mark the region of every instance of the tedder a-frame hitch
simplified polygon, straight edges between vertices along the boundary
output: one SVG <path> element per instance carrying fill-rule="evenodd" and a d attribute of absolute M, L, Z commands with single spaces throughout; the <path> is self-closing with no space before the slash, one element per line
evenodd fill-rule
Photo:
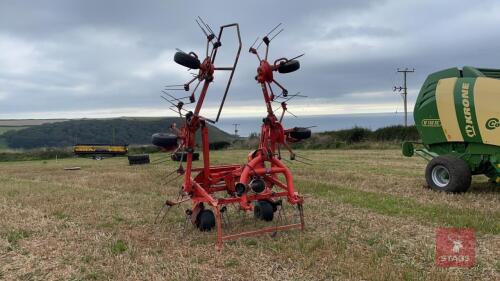
<path fill-rule="evenodd" d="M 300 66 L 296 58 L 292 59 L 281 58 L 270 64 L 266 61 L 270 41 L 269 34 L 263 38 L 266 48 L 266 55 L 262 60 L 253 46 L 249 51 L 259 58 L 259 65 L 256 79 L 261 86 L 267 110 L 267 115 L 262 124 L 259 148 L 248 155 L 247 163 L 215 166 L 210 164 L 208 128 L 207 122 L 214 123 L 219 119 L 239 57 L 242 45 L 238 23 L 221 26 L 217 36 L 202 19 L 198 18 L 197 22 L 206 37 L 206 51 L 203 59 L 193 52 L 186 53 L 180 50 L 175 54 L 174 60 L 179 64 L 193 70 L 199 70 L 187 84 L 167 86 L 165 99 L 172 104 L 171 108 L 185 121 L 181 128 L 172 127 L 173 134 L 153 134 L 153 143 L 166 151 L 183 151 L 187 153 L 186 167 L 181 166 L 175 172 L 183 177 L 182 196 L 178 201 L 166 201 L 164 207 L 168 208 L 187 201 L 192 201 L 192 207 L 186 211 L 190 221 L 202 231 L 215 229 L 217 233 L 217 246 L 220 250 L 224 241 L 294 228 L 304 229 L 303 198 L 296 192 L 291 171 L 281 160 L 280 146 L 284 146 L 290 153 L 290 159 L 294 161 L 295 155 L 287 143 L 301 140 L 309 137 L 311 133 L 308 128 L 296 128 L 285 130 L 281 124 L 284 115 L 287 111 L 286 102 L 298 94 L 290 96 L 285 88 L 273 79 L 273 72 L 288 73 L 297 70 Z M 282 209 L 284 199 L 296 208 L 299 218 L 298 222 L 282 225 L 275 225 L 256 230 L 227 235 L 223 233 L 223 215 L 228 209 L 225 205 L 232 205 L 242 212 L 253 211 L 255 218 L 264 221 L 273 221 L 274 212 Z M 210 85 L 214 80 L 214 74 L 219 71 L 230 71 L 229 77 L 217 115 L 214 121 L 200 115 L 201 110 Z M 223 45 L 221 41 L 224 29 L 235 28 L 238 42 L 236 54 L 232 66 L 219 66 L 215 63 L 218 51 Z M 203 158 L 203 167 L 193 168 L 193 154 L 196 149 L 195 134 L 201 130 L 201 142 Z M 189 91 L 192 83 L 196 84 L 188 97 L 176 97 L 170 94 L 168 90 L 180 90 Z M 282 111 L 280 118 L 276 117 L 271 102 L 278 102 Z M 181 99 L 186 99 L 195 104 L 194 112 L 184 108 L 185 104 Z M 272 82 L 283 91 L 279 96 L 273 95 L 271 87 Z M 201 92 L 197 98 L 195 94 L 201 83 Z"/>

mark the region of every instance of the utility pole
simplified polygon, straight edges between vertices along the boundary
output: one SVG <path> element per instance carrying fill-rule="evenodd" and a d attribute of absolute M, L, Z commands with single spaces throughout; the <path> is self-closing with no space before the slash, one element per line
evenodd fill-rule
<path fill-rule="evenodd" d="M 231 124 L 235 127 L 234 131 L 235 133 L 234 134 L 237 138 L 238 136 L 238 131 L 237 127 L 241 124 Z"/>
<path fill-rule="evenodd" d="M 403 84 L 402 88 L 401 86 L 397 87 L 395 85 L 393 91 L 396 92 L 396 91 L 401 92 L 403 89 L 402 97 L 403 95 L 404 104 L 405 120 L 404 125 L 406 128 L 408 124 L 407 119 L 407 73 L 411 73 L 415 72 L 415 69 L 410 70 L 407 68 L 403 69 L 399 69 L 398 67 L 397 72 L 399 73 L 403 73 L 404 81 L 403 79 Z"/>

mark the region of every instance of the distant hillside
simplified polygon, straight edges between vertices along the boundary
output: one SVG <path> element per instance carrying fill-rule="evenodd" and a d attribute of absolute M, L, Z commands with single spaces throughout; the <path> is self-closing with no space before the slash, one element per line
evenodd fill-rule
<path fill-rule="evenodd" d="M 159 132 L 168 132 L 170 124 L 176 122 L 179 128 L 183 121 L 178 118 L 171 117 L 169 118 L 128 118 L 106 119 L 93 119 L 71 120 L 62 122 L 50 123 L 28 127 L 24 129 L 8 131 L 1 136 L 5 143 L 10 148 L 20 148 L 27 149 L 45 147 L 62 147 L 71 146 L 77 143 L 109 143 L 113 143 L 136 144 L 150 144 L 151 140 L 151 134 Z M 210 142 L 229 141 L 233 140 L 233 136 L 215 127 L 210 125 L 209 130 Z"/>
<path fill-rule="evenodd" d="M 5 127 L 11 126 L 15 127 L 24 126 L 29 126 L 40 125 L 50 123 L 62 122 L 70 119 L 0 119 L 0 126 L 7 126 Z"/>

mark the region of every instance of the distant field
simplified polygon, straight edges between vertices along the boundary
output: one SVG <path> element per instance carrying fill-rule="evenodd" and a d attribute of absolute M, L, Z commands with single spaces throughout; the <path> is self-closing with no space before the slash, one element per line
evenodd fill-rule
<path fill-rule="evenodd" d="M 176 199 L 181 182 L 164 177 L 179 164 L 168 161 L 159 165 L 129 166 L 125 157 L 101 160 L 73 159 L 0 163 L 0 279 L 19 280 L 251 280 L 500 280 L 500 189 L 486 182 L 486 177 L 475 177 L 469 193 L 457 195 L 441 194 L 424 188 L 424 160 L 403 158 L 398 150 L 329 150 L 325 151 L 301 151 L 297 153 L 315 161 L 313 165 L 292 164 L 299 192 L 305 195 L 306 230 L 281 232 L 274 237 L 268 235 L 228 242 L 220 254 L 215 251 L 215 233 L 199 233 L 189 225 L 183 232 L 186 205 L 171 211 L 164 224 L 153 224 L 155 214 L 165 198 Z M 442 269 L 434 266 L 435 228 L 444 226 L 471 227 L 477 231 L 477 265 L 470 269 L 458 268 Z M 243 163 L 248 150 L 213 152 L 213 161 L 217 163 Z M 229 208 L 231 227 L 242 227 L 241 217 Z M 81 171 L 63 171 L 68 166 L 81 166 Z M 253 228 L 254 222 L 250 213 L 245 224 Z M 165 154 L 152 154 L 152 161 L 160 159 Z M 290 207 L 287 216 L 292 219 Z"/>
<path fill-rule="evenodd" d="M 31 126 L 44 124 L 49 123 L 53 123 L 66 121 L 69 119 L 0 119 L 0 127 L 3 126 Z"/>

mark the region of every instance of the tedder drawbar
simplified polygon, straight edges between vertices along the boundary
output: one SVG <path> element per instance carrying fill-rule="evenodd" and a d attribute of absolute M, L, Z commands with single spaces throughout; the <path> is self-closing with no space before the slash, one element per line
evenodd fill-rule
<path fill-rule="evenodd" d="M 153 135 L 152 142 L 166 151 L 182 151 L 187 153 L 186 169 L 181 164 L 176 173 L 183 176 L 182 197 L 177 201 L 166 200 L 163 210 L 166 208 L 165 214 L 171 207 L 190 200 L 193 206 L 185 212 L 188 218 L 200 231 L 217 230 L 217 248 L 222 248 L 223 241 L 295 228 L 304 229 L 303 199 L 295 189 L 292 172 L 281 160 L 280 146 L 284 146 L 290 153 L 290 159 L 295 160 L 296 155 L 286 142 L 294 142 L 311 137 L 311 131 L 307 128 L 284 129 L 282 123 L 288 101 L 299 94 L 289 95 L 287 90 L 273 78 L 274 73 L 289 73 L 299 69 L 300 65 L 296 57 L 292 59 L 280 58 L 269 64 L 268 59 L 269 43 L 277 34 L 270 39 L 270 34 L 275 31 L 277 26 L 261 40 L 266 47 L 264 58 L 260 58 L 256 48 L 251 47 L 249 51 L 259 59 L 256 80 L 261 87 L 268 114 L 263 120 L 261 130 L 259 147 L 248 155 L 247 161 L 243 164 L 221 165 L 210 165 L 209 140 L 207 122 L 214 123 L 219 119 L 241 51 L 241 38 L 238 24 L 222 25 L 217 37 L 210 27 L 199 17 L 197 22 L 207 39 L 205 57 L 201 58 L 193 52 L 188 53 L 178 50 L 174 57 L 175 62 L 189 69 L 199 70 L 187 84 L 167 86 L 169 90 L 189 90 L 192 83 L 196 84 L 190 96 L 177 98 L 167 92 L 163 92 L 170 98 L 162 97 L 172 104 L 171 109 L 180 115 L 184 123 L 182 127 L 178 129 L 174 123 L 171 127 L 174 133 L 159 133 Z M 249 231 L 230 234 L 223 234 L 223 214 L 228 211 L 227 205 L 233 205 L 240 211 L 253 212 L 255 219 L 269 222 L 273 220 L 275 211 L 283 209 L 284 199 L 294 207 L 298 220 L 292 223 L 271 226 Z M 229 71 L 230 73 L 216 119 L 212 120 L 199 115 L 209 88 L 214 79 L 214 75 L 219 71 Z M 223 31 L 230 28 L 235 28 L 238 42 L 236 54 L 232 66 L 220 66 L 216 64 L 217 53 L 221 48 Z M 193 154 L 196 148 L 195 135 L 201 129 L 201 138 L 203 161 L 203 167 L 193 168 Z M 272 102 L 280 104 L 281 113 L 279 119 L 274 113 Z M 188 111 L 182 98 L 196 105 L 194 111 Z M 274 95 L 272 88 L 272 83 L 281 89 L 280 95 Z M 202 85 L 200 94 L 196 100 L 195 94 L 200 84 Z"/>

